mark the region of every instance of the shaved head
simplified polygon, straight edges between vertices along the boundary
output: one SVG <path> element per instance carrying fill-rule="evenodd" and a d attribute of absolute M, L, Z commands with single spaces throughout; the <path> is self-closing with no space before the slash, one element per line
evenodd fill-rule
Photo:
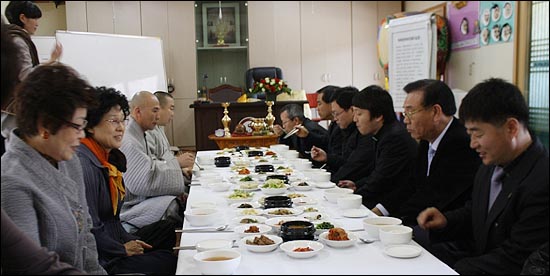
<path fill-rule="evenodd" d="M 130 103 L 131 115 L 134 119 L 141 127 L 144 131 L 153 129 L 156 125 L 159 119 L 159 114 L 160 106 L 159 101 L 156 96 L 152 93 L 148 91 L 140 91 L 134 95 Z"/>

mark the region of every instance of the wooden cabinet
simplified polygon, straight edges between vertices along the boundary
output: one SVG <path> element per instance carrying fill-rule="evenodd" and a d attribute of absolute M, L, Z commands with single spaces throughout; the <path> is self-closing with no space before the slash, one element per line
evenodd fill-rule
<path fill-rule="evenodd" d="M 310 93 L 328 84 L 343 85 L 353 85 L 360 89 L 372 84 L 384 85 L 384 73 L 378 62 L 377 39 L 378 26 L 385 16 L 401 11 L 401 1 L 387 1 L 369 2 L 359 1 L 335 2 L 313 1 L 286 1 L 282 2 L 270 1 L 249 1 L 250 38 L 250 67 L 275 66 L 282 68 L 284 77 L 293 89 L 303 89 Z M 273 12 L 265 13 L 266 9 Z"/>
<path fill-rule="evenodd" d="M 302 1 L 300 4 L 301 24 L 302 66 L 302 88 L 309 92 L 316 91 L 320 88 L 329 84 L 343 86 L 352 84 L 352 67 L 351 2 L 347 1 Z"/>
<path fill-rule="evenodd" d="M 224 115 L 223 113 L 224 109 L 221 105 L 221 103 L 195 103 L 188 106 L 194 110 L 195 130 L 196 150 L 211 150 L 219 148 L 214 141 L 208 139 L 209 135 L 214 133 L 215 130 L 223 127 L 221 120 Z M 246 117 L 265 117 L 267 114 L 267 107 L 265 102 L 254 102 L 252 103 L 231 103 L 228 109 L 228 114 L 231 119 L 230 131 L 233 131 L 240 120 Z M 276 118 L 275 124 L 282 124 L 279 117 L 280 111 L 284 105 L 292 103 L 302 106 L 308 101 L 277 101 L 272 107 L 272 113 Z"/>
<path fill-rule="evenodd" d="M 249 1 L 249 31 L 250 35 L 249 46 L 249 53 L 250 67 L 269 67 L 273 66 L 281 68 L 284 79 L 290 88 L 298 90 L 302 89 L 302 75 L 300 37 L 300 1 Z"/>

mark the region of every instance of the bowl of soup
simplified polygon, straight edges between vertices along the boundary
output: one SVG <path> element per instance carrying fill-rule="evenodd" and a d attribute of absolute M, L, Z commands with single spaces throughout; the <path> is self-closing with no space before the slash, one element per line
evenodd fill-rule
<path fill-rule="evenodd" d="M 229 275 L 234 274 L 240 263 L 241 259 L 241 255 L 238 251 L 231 249 L 218 249 L 214 250 L 206 251 L 195 254 L 193 258 L 201 274 L 206 275 Z"/>

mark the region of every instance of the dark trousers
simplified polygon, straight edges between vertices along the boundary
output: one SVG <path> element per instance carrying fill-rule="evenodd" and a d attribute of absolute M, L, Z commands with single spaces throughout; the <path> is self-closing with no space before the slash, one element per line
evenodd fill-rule
<path fill-rule="evenodd" d="M 149 275 L 174 275 L 176 271 L 177 257 L 167 250 L 157 250 L 153 251 L 147 252 L 142 255 L 138 255 L 127 257 L 123 257 L 112 261 L 104 267 L 109 274 L 122 274 L 137 273 Z"/>

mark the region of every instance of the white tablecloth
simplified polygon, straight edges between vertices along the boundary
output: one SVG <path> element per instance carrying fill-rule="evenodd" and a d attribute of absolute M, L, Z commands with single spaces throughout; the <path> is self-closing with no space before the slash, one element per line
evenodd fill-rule
<path fill-rule="evenodd" d="M 403 259 L 391 257 L 383 253 L 384 246 L 380 241 L 369 244 L 358 243 L 348 248 L 332 248 L 325 245 L 324 249 L 317 255 L 308 259 L 295 259 L 288 256 L 279 248 L 272 252 L 264 253 L 253 253 L 244 248 L 236 248 L 242 255 L 241 263 L 235 273 L 236 275 L 251 274 L 291 274 L 295 275 L 308 274 L 312 275 L 329 274 L 340 274 L 344 275 L 357 274 L 426 274 L 458 274 L 423 248 L 420 256 L 408 259 Z M 323 199 L 323 190 L 314 188 L 313 190 L 296 192 L 317 199 L 317 206 L 324 210 L 331 220 L 337 222 L 348 231 L 353 231 L 356 235 L 366 237 L 362 224 L 363 218 L 350 218 L 342 217 L 337 205 Z M 200 186 L 192 186 L 188 200 L 188 209 L 192 202 L 210 201 L 215 203 L 225 214 L 225 222 L 231 224 L 231 219 L 235 217 L 235 210 L 230 208 L 226 198 L 233 191 L 223 192 L 216 192 Z M 239 234 L 232 232 L 233 227 L 229 227 L 226 231 L 211 233 L 182 233 L 180 246 L 194 245 L 201 240 L 212 239 L 219 239 L 240 240 Z M 176 275 L 196 275 L 200 273 L 193 260 L 196 250 L 180 250 L 179 253 Z M 229 168 L 218 168 L 207 165 L 203 171 L 219 173 L 227 178 L 232 175 Z M 254 201 L 265 195 L 261 191 L 255 192 Z M 198 152 L 198 156 L 212 154 L 212 150 L 205 152 Z M 185 220 L 183 229 L 193 228 Z M 193 183 L 200 183 L 200 176 L 193 178 Z M 371 212 L 369 216 L 376 216 Z M 220 225 L 224 223 L 224 221 L 220 221 Z"/>

